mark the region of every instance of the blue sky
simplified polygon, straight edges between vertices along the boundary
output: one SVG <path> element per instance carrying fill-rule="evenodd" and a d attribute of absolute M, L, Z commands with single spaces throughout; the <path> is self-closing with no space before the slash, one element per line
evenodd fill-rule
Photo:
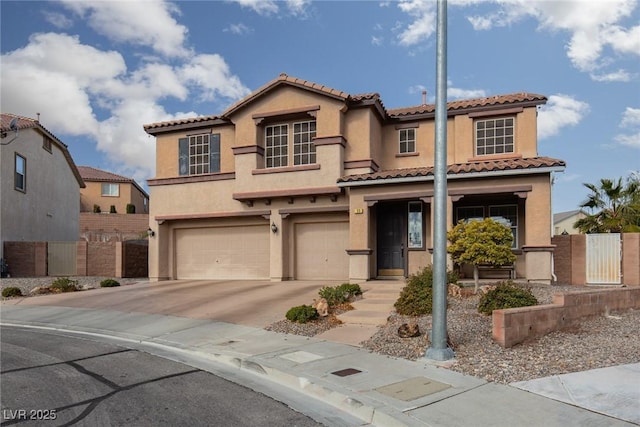
<path fill-rule="evenodd" d="M 351 93 L 379 92 L 387 109 L 421 104 L 421 91 L 426 88 L 430 103 L 435 100 L 435 0 L 383 1 L 196 1 L 0 1 L 1 23 L 0 104 L 2 111 L 40 119 L 42 124 L 68 145 L 76 164 L 96 167 L 133 177 L 142 184 L 154 174 L 154 140 L 143 132 L 143 124 L 198 115 L 220 114 L 227 106 L 276 77 L 281 72 Z M 568 168 L 556 177 L 553 196 L 553 212 L 575 210 L 588 193 L 581 183 L 626 176 L 640 169 L 640 5 L 638 0 L 563 1 L 507 0 L 448 0 L 448 99 L 472 98 L 526 91 L 546 95 L 550 101 L 539 111 L 539 154 L 565 160 Z"/>

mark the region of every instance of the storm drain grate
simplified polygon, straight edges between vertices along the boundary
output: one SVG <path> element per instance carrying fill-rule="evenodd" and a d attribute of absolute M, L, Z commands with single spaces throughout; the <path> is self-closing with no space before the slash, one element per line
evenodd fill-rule
<path fill-rule="evenodd" d="M 331 374 L 341 377 L 344 377 L 356 374 L 363 372 L 362 371 L 352 368 L 349 368 L 345 369 L 333 372 Z"/>
<path fill-rule="evenodd" d="M 418 377 L 374 389 L 377 391 L 387 396 L 404 401 L 410 401 L 439 392 L 451 387 L 451 385 L 443 383 L 424 377 Z"/>

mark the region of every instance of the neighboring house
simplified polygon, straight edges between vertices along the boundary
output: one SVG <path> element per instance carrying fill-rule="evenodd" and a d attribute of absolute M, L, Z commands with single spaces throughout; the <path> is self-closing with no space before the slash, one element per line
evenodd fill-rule
<path fill-rule="evenodd" d="M 148 181 L 153 202 L 149 222 L 154 235 L 149 242 L 149 279 L 288 279 L 363 280 L 384 276 L 406 276 L 431 263 L 433 234 L 434 104 L 387 110 L 377 93 L 354 95 L 282 74 L 217 116 L 205 116 L 144 125 L 145 132 L 156 137 L 156 177 Z M 526 92 L 448 103 L 448 222 L 452 227 L 458 220 L 491 216 L 510 224 L 514 237 L 518 277 L 549 282 L 552 278 L 551 211 L 551 174 L 565 169 L 564 161 L 537 155 L 537 107 L 547 102 L 547 97 Z"/>
<path fill-rule="evenodd" d="M 554 235 L 569 234 L 580 234 L 580 231 L 573 227 L 576 221 L 585 217 L 584 213 L 579 210 L 570 211 L 557 213 L 553 215 L 554 229 Z"/>
<path fill-rule="evenodd" d="M 127 213 L 127 205 L 134 205 L 134 213 L 148 213 L 149 196 L 133 179 L 95 168 L 86 166 L 79 166 L 78 169 L 87 187 L 81 190 L 81 212 L 94 212 L 94 207 L 98 206 L 101 212 L 106 213 L 110 212 L 111 206 L 115 207 L 116 213 Z"/>
<path fill-rule="evenodd" d="M 0 257 L 4 257 L 4 241 L 77 241 L 79 232 L 79 217 L 80 191 L 85 185 L 66 145 L 43 126 L 39 120 L 3 113 L 1 117 L 0 166 L 1 175 L 0 186 Z"/>

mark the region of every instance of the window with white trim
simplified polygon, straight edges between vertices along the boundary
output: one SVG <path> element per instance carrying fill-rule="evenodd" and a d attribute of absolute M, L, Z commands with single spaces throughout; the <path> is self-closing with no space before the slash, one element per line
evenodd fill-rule
<path fill-rule="evenodd" d="M 476 154 L 477 156 L 507 153 L 513 153 L 515 144 L 514 137 L 515 117 L 502 117 L 475 121 L 475 136 Z"/>
<path fill-rule="evenodd" d="M 280 124 L 265 127 L 265 155 L 266 167 L 282 167 L 288 165 L 288 125 L 284 124 Z"/>
<path fill-rule="evenodd" d="M 102 183 L 101 188 L 101 194 L 102 196 L 111 197 L 119 197 L 119 184 L 115 183 Z"/>
<path fill-rule="evenodd" d="M 402 153 L 414 153 L 416 150 L 416 136 L 415 129 L 399 129 L 399 151 L 402 155 Z"/>
<path fill-rule="evenodd" d="M 316 136 L 316 120 L 310 120 L 308 121 L 297 122 L 282 124 L 277 124 L 265 126 L 265 168 L 287 167 L 290 164 L 297 165 L 316 164 L 316 150 L 313 140 Z M 292 140 L 291 147 L 289 145 Z"/>
<path fill-rule="evenodd" d="M 15 189 L 22 192 L 26 192 L 26 158 L 22 156 L 15 152 L 15 163 L 14 186 Z"/>
<path fill-rule="evenodd" d="M 205 134 L 189 135 L 188 137 L 179 139 L 179 175 L 199 175 L 220 172 L 220 134 L 203 133 Z"/>
<path fill-rule="evenodd" d="M 513 236 L 512 248 L 518 248 L 518 216 L 517 205 L 496 205 L 494 206 L 489 206 L 489 217 L 496 221 L 505 225 L 510 228 Z"/>
<path fill-rule="evenodd" d="M 316 137 L 316 120 L 293 123 L 293 133 L 294 165 L 312 164 L 316 162 L 316 157 L 315 146 L 312 139 Z"/>

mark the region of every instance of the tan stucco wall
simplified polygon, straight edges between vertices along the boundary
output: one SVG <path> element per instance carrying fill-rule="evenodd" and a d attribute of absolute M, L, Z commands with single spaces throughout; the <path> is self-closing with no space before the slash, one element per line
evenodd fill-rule
<path fill-rule="evenodd" d="M 9 145 L 0 146 L 0 161 L 2 178 L 0 184 L 1 213 L 0 220 L 0 241 L 73 241 L 79 238 L 80 186 L 62 151 L 53 143 L 51 153 L 43 148 L 43 135 L 34 129 L 25 129 L 20 131 L 17 139 Z M 26 193 L 14 190 L 15 152 L 26 158 Z M 2 249 L 0 244 L 0 255 Z"/>
<path fill-rule="evenodd" d="M 176 228 L 195 224 L 213 225 L 226 221 L 238 221 L 242 224 L 270 221 L 281 231 L 270 239 L 271 279 L 276 280 L 293 277 L 292 224 L 302 218 L 330 221 L 341 214 L 349 220 L 350 273 L 352 278 L 367 279 L 376 275 L 376 238 L 375 215 L 364 199 L 367 195 L 390 195 L 401 193 L 433 191 L 433 181 L 345 188 L 335 202 L 324 195 L 316 197 L 304 196 L 287 197 L 288 191 L 336 188 L 338 179 L 346 173 L 361 173 L 370 167 L 357 165 L 345 171 L 343 163 L 371 159 L 383 170 L 402 168 L 434 166 L 434 119 L 416 121 L 417 156 L 399 156 L 397 122 L 382 125 L 378 112 L 368 107 L 347 108 L 345 103 L 332 97 L 296 87 L 278 86 L 254 99 L 247 105 L 235 111 L 230 117 L 232 124 L 160 134 L 157 138 L 157 178 L 178 178 L 178 138 L 203 131 L 221 134 L 221 172 L 225 180 L 197 182 L 188 178 L 181 183 L 151 183 L 151 199 L 150 227 L 157 231 L 156 238 L 150 240 L 150 278 L 166 278 L 175 276 L 173 234 Z M 523 198 L 513 197 L 519 208 L 519 247 L 530 246 L 535 248 L 518 254 L 517 266 L 519 277 L 534 269 L 545 276 L 550 269 L 548 258 L 551 230 L 551 188 L 548 174 L 493 177 L 489 179 L 451 179 L 448 185 L 450 191 L 458 189 L 488 193 L 500 186 L 531 185 L 531 191 Z M 295 110 L 295 117 L 304 116 L 307 108 L 317 116 L 317 138 L 338 137 L 330 140 L 330 145 L 317 145 L 317 163 L 309 167 L 290 167 L 265 170 L 263 157 L 258 149 L 249 149 L 233 152 L 233 147 L 264 146 L 264 124 L 274 122 L 270 114 Z M 448 163 L 464 163 L 474 159 L 474 119 L 466 115 L 457 115 L 447 119 Z M 530 157 L 536 155 L 536 107 L 531 107 L 516 115 L 516 156 Z M 431 262 L 433 203 L 425 203 L 423 211 L 425 218 L 425 249 L 409 251 L 407 271 L 413 273 Z M 301 217 L 297 214 L 288 218 L 279 215 L 279 209 L 311 209 Z M 250 205 L 233 198 L 262 193 Z M 453 201 L 448 198 L 448 224 L 453 225 Z M 268 220 L 260 216 L 246 216 L 247 212 L 268 212 Z M 163 216 L 175 216 L 161 224 L 155 218 Z M 209 216 L 209 219 L 189 219 L 190 215 Z M 341 207 L 342 212 L 316 211 Z M 225 214 L 235 218 L 219 218 Z"/>

